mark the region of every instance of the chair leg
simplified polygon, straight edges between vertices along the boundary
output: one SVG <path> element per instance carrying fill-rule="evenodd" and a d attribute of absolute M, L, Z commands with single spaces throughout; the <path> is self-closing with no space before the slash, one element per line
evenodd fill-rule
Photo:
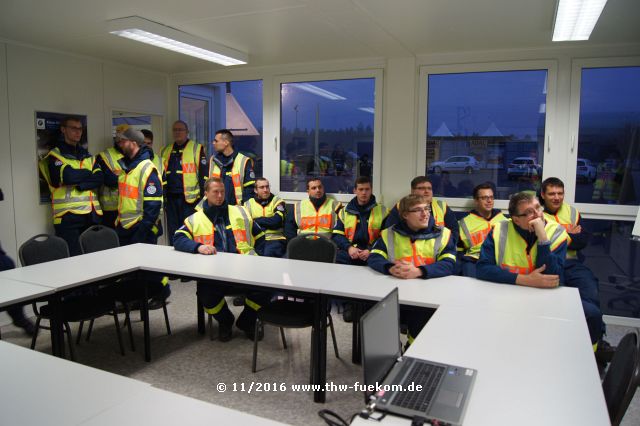
<path fill-rule="evenodd" d="M 80 344 L 82 333 L 84 323 L 84 319 L 83 321 L 80 321 L 79 324 L 76 339 L 76 345 L 80 345 Z"/>
<path fill-rule="evenodd" d="M 252 367 L 252 372 L 255 373 L 257 369 L 257 359 L 258 341 L 259 339 L 257 338 L 259 331 L 259 329 L 261 322 L 258 318 L 255 322 L 254 337 L 255 335 L 254 342 L 253 352 Z"/>
<path fill-rule="evenodd" d="M 163 300 L 162 306 L 164 314 L 165 322 L 167 331 L 167 335 L 171 335 L 171 330 L 168 315 L 166 300 L 164 302 Z"/>
<path fill-rule="evenodd" d="M 125 355 L 125 351 L 122 337 L 121 332 L 119 321 L 117 314 L 115 310 L 115 305 L 114 307 L 113 316 L 119 345 L 121 354 L 123 356 Z"/>
<path fill-rule="evenodd" d="M 31 347 L 32 350 L 35 349 L 36 342 L 38 335 L 40 327 L 41 317 L 39 316 L 36 318 L 34 334 L 32 338 Z"/>
<path fill-rule="evenodd" d="M 94 319 L 91 319 L 89 323 L 89 328 L 88 326 L 87 334 L 85 340 L 88 342 L 90 338 L 93 329 L 94 323 Z"/>
<path fill-rule="evenodd" d="M 134 353 L 135 351 L 135 346 L 133 336 L 131 323 L 130 318 L 130 312 L 129 307 L 127 303 L 123 303 L 123 305 L 125 313 L 125 320 L 124 324 L 127 326 L 128 330 L 131 349 Z"/>
<path fill-rule="evenodd" d="M 208 325 L 210 336 L 210 340 L 212 341 L 214 340 L 213 323 L 213 317 L 211 314 L 207 314 L 208 318 Z"/>
<path fill-rule="evenodd" d="M 340 358 L 337 346 L 337 341 L 336 337 L 332 318 L 331 314 L 328 314 L 327 316 L 330 329 L 336 358 Z"/>
<path fill-rule="evenodd" d="M 283 345 L 283 347 L 286 351 L 287 347 L 287 344 L 284 332 L 284 328 L 283 327 L 279 327 L 282 341 Z"/>
<path fill-rule="evenodd" d="M 66 331 L 68 343 L 69 345 L 70 356 L 71 360 L 75 362 L 76 358 L 75 357 L 75 353 L 73 345 L 73 340 L 70 327 L 68 323 L 69 322 L 64 322 L 64 327 Z"/>

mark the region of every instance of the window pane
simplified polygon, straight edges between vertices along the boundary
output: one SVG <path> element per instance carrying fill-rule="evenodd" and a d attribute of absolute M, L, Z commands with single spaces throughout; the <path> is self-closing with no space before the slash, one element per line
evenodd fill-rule
<path fill-rule="evenodd" d="M 617 68 L 590 68 L 582 70 L 579 127 L 576 202 L 627 205 L 640 205 L 640 67 L 619 67 Z"/>
<path fill-rule="evenodd" d="M 322 177 L 326 192 L 335 193 L 351 193 L 355 177 L 362 175 L 372 176 L 374 129 L 375 78 L 287 83 L 281 84 L 281 132 L 280 187 L 282 191 L 297 191 L 304 192 L 306 179 L 311 176 Z"/>
<path fill-rule="evenodd" d="M 483 72 L 428 75 L 428 92 L 426 150 L 426 174 L 433 178 L 434 193 L 438 196 L 471 198 L 474 185 L 489 181 L 495 185 L 497 199 L 508 199 L 509 195 L 521 190 L 538 189 L 542 172 L 545 127 L 547 70 L 527 70 L 521 71 Z"/>
<path fill-rule="evenodd" d="M 180 119 L 188 123 L 190 134 L 190 138 L 204 145 L 207 149 L 208 157 L 213 153 L 213 147 L 211 143 L 216 130 L 227 128 L 234 134 L 234 148 L 253 159 L 256 176 L 262 176 L 263 171 L 262 158 L 263 111 L 262 80 L 234 82 L 201 84 L 180 86 Z"/>

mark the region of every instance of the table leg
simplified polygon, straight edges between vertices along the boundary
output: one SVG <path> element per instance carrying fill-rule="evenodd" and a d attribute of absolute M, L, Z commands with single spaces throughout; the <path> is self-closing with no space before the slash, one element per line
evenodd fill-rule
<path fill-rule="evenodd" d="M 326 362 L 326 344 L 327 312 L 327 306 L 328 300 L 326 296 L 321 294 L 316 300 L 314 324 L 314 352 L 313 385 L 317 386 L 314 392 L 314 401 L 321 403 L 325 402 Z"/>
<path fill-rule="evenodd" d="M 51 309 L 50 326 L 50 331 L 52 350 L 52 355 L 63 358 L 65 358 L 64 330 L 60 312 L 60 306 L 61 300 L 59 295 L 55 295 L 50 298 L 48 303 Z"/>
<path fill-rule="evenodd" d="M 352 363 L 360 365 L 361 361 L 361 346 L 360 331 L 359 322 L 362 315 L 363 307 L 362 303 L 358 302 L 353 302 L 352 327 Z"/>
<path fill-rule="evenodd" d="M 205 314 L 204 309 L 200 300 L 198 296 L 196 297 L 197 305 L 197 327 L 198 333 L 204 335 L 206 330 L 205 327 Z"/>
<path fill-rule="evenodd" d="M 144 337 L 144 356 L 146 362 L 151 362 L 150 341 L 150 328 L 149 324 L 148 289 L 148 281 L 145 280 L 144 291 L 144 297 L 142 301 L 141 312 L 142 319 L 143 323 Z"/>

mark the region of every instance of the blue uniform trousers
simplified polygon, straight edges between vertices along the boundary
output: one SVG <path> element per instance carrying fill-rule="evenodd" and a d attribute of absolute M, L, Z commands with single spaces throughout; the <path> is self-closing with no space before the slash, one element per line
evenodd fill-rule
<path fill-rule="evenodd" d="M 197 203 L 190 204 L 186 202 L 183 195 L 179 194 L 175 195 L 169 193 L 166 199 L 165 208 L 167 223 L 168 240 L 170 245 L 173 245 L 173 238 L 177 229 L 183 225 L 184 220 L 195 212 L 195 207 Z"/>
<path fill-rule="evenodd" d="M 572 287 L 579 289 L 580 296 L 592 343 L 598 342 L 601 338 L 605 330 L 605 326 L 602 317 L 599 300 L 599 285 L 598 281 L 589 268 L 577 260 L 569 259 L 565 261 L 565 286 Z"/>

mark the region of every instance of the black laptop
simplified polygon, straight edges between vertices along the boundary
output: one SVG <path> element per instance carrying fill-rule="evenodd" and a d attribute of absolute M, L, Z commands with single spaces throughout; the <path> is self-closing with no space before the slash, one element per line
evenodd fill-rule
<path fill-rule="evenodd" d="M 362 345 L 362 358 L 365 384 L 370 391 L 370 407 L 376 410 L 413 418 L 417 416 L 454 425 L 461 425 L 477 370 L 407 357 L 401 355 L 399 305 L 398 298 L 398 289 L 396 288 L 363 315 L 360 321 Z"/>

